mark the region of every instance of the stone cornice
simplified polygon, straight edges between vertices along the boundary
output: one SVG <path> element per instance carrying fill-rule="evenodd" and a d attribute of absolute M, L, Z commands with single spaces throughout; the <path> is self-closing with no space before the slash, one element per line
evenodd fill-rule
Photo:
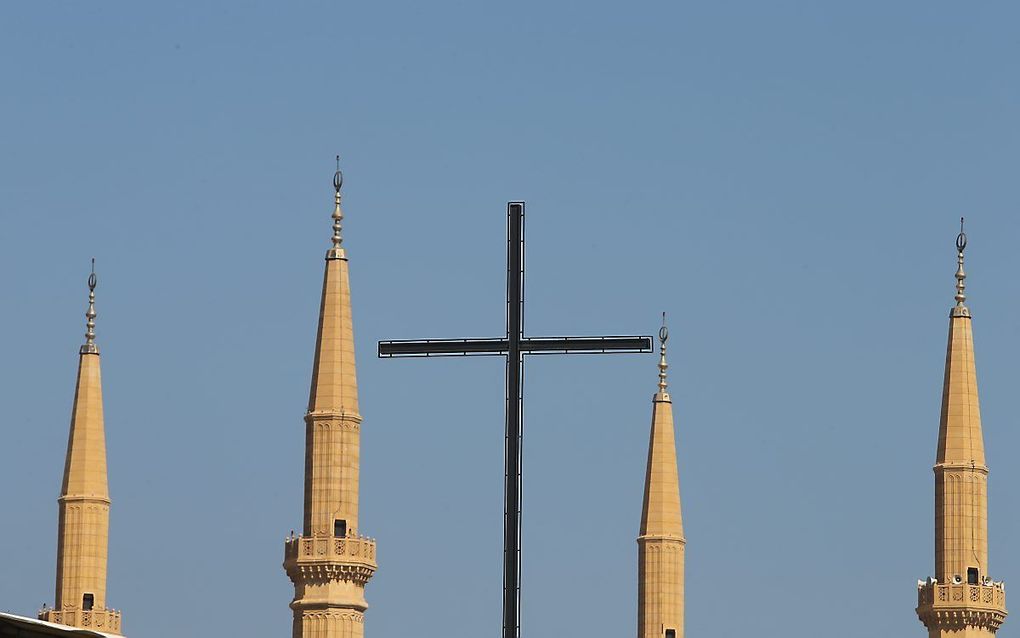
<path fill-rule="evenodd" d="M 360 424 L 363 420 L 360 414 L 353 412 L 347 412 L 339 410 L 321 411 L 307 412 L 304 418 L 306 423 L 316 423 L 326 421 L 333 421 L 335 420 Z"/>
<path fill-rule="evenodd" d="M 110 498 L 85 495 L 80 495 L 71 494 L 58 497 L 58 503 L 92 504 L 109 506 L 111 502 Z"/>
<path fill-rule="evenodd" d="M 962 630 L 969 627 L 988 629 L 993 632 L 997 631 L 1006 618 L 1005 610 L 961 608 L 940 608 L 926 607 L 916 609 L 919 618 L 927 629 Z"/>
<path fill-rule="evenodd" d="M 376 568 L 362 564 L 353 564 L 336 561 L 317 560 L 313 562 L 294 561 L 283 564 L 292 582 L 321 583 L 332 581 L 349 581 L 363 587 L 374 574 Z"/>
<path fill-rule="evenodd" d="M 687 540 L 684 537 L 668 535 L 658 535 L 652 534 L 650 535 L 642 535 L 637 538 L 637 543 L 658 542 L 675 543 L 685 545 Z"/>
<path fill-rule="evenodd" d="M 987 476 L 989 473 L 989 467 L 982 465 L 975 465 L 970 463 L 948 462 L 943 463 L 938 463 L 933 467 L 933 471 L 937 474 L 940 472 L 975 472 Z"/>

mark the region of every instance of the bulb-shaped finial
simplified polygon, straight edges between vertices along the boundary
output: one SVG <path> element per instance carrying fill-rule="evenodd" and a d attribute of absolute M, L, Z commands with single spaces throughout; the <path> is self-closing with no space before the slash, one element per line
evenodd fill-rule
<path fill-rule="evenodd" d="M 343 183 L 343 174 L 340 168 L 340 155 L 336 156 L 337 167 L 333 179 L 333 184 L 335 192 L 335 207 L 332 215 L 333 225 L 332 247 L 327 254 L 327 258 L 343 258 L 344 254 L 342 246 L 342 227 L 343 213 L 341 207 L 341 190 Z"/>
<path fill-rule="evenodd" d="M 667 373 L 668 365 L 666 361 L 666 343 L 668 339 L 668 329 L 666 325 L 666 313 L 662 312 L 662 325 L 658 333 L 660 345 L 660 359 L 658 364 L 659 372 L 659 381 L 658 386 L 660 395 L 667 395 Z"/>
<path fill-rule="evenodd" d="M 966 274 L 964 268 L 964 252 L 967 245 L 968 238 L 964 230 L 964 218 L 961 216 L 960 225 L 960 232 L 956 239 L 956 243 L 958 267 L 955 275 L 956 281 L 956 292 L 955 296 L 956 304 L 952 313 L 953 316 L 969 316 L 969 310 L 965 304 L 966 299 L 965 288 L 965 284 Z"/>
<path fill-rule="evenodd" d="M 89 298 L 88 308 L 85 315 L 87 320 L 86 324 L 85 343 L 81 347 L 80 352 L 84 354 L 91 353 L 98 354 L 98 347 L 95 342 L 95 319 L 97 315 L 94 307 L 95 295 L 95 290 L 97 283 L 97 277 L 95 273 L 95 260 L 93 257 L 91 273 L 88 278 Z"/>

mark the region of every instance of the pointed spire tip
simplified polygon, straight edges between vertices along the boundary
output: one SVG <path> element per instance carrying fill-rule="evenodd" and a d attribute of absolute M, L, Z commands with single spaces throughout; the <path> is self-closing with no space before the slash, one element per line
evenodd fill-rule
<path fill-rule="evenodd" d="M 951 317 L 970 317 L 970 312 L 966 305 L 965 283 L 966 275 L 964 268 L 964 252 L 968 243 L 968 239 L 964 229 L 964 217 L 960 217 L 960 231 L 956 239 L 956 243 L 958 267 L 955 275 L 956 281 L 956 292 L 955 296 L 956 304 L 951 312 Z"/>
<path fill-rule="evenodd" d="M 336 170 L 333 179 L 333 184 L 335 192 L 335 207 L 332 215 L 333 223 L 332 247 L 327 252 L 326 259 L 345 259 L 345 252 L 342 246 L 343 241 L 342 236 L 342 227 L 343 213 L 341 207 L 341 190 L 343 183 L 343 174 L 340 168 L 340 156 L 336 154 Z"/>
<path fill-rule="evenodd" d="M 668 397 L 667 386 L 667 373 L 668 365 L 666 361 L 666 343 L 668 339 L 668 328 L 666 324 L 666 313 L 662 312 L 662 324 L 658 333 L 660 345 L 660 359 L 658 364 L 659 372 L 659 381 L 658 385 L 659 391 L 657 397 Z"/>
<path fill-rule="evenodd" d="M 91 272 L 88 278 L 87 283 L 89 290 L 89 298 L 88 307 L 85 315 L 87 320 L 86 325 L 85 342 L 80 349 L 80 354 L 99 354 L 98 347 L 95 342 L 95 319 L 97 315 L 94 308 L 95 296 L 95 289 L 97 285 L 97 277 L 95 271 L 95 258 L 91 259 Z"/>

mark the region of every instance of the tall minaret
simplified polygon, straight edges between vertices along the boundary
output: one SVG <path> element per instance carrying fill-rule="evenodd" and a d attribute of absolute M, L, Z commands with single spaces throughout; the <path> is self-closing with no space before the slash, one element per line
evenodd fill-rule
<path fill-rule="evenodd" d="M 106 593 L 109 515 L 110 501 L 108 487 L 99 349 L 95 342 L 95 289 L 97 281 L 94 268 L 88 279 L 89 295 L 86 340 L 80 349 L 78 372 L 61 494 L 58 500 L 59 512 L 55 608 L 40 611 L 39 619 L 71 626 L 119 634 L 121 627 L 121 613 L 106 607 Z"/>
<path fill-rule="evenodd" d="M 994 635 L 1006 616 L 1004 585 L 989 578 L 987 538 L 987 478 L 976 376 L 970 311 L 965 304 L 964 250 L 967 243 L 961 218 L 961 230 L 956 243 L 958 263 L 955 305 L 951 311 L 935 472 L 935 576 L 919 583 L 917 614 L 928 630 L 930 638 L 988 638 Z"/>
<path fill-rule="evenodd" d="M 303 532 L 299 537 L 291 536 L 286 540 L 284 568 L 296 587 L 293 603 L 293 638 L 360 638 L 364 635 L 365 585 L 376 570 L 376 548 L 374 540 L 358 535 L 359 450 L 361 418 L 358 405 L 348 266 L 341 233 L 342 212 L 341 207 L 342 174 L 338 159 L 334 179 L 335 199 L 332 246 L 327 252 L 308 410 L 305 416 L 305 472 Z"/>
<path fill-rule="evenodd" d="M 658 392 L 654 395 L 651 427 L 640 531 L 638 539 L 638 638 L 681 638 L 684 634 L 684 575 L 685 539 L 683 530 L 671 398 L 667 391 L 666 372 L 666 343 L 668 336 L 664 314 L 662 327 L 659 333 L 660 351 Z"/>

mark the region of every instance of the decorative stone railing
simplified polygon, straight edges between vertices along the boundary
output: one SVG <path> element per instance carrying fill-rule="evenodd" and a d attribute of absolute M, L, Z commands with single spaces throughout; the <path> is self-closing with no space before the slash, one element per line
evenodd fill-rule
<path fill-rule="evenodd" d="M 968 626 L 987 627 L 995 631 L 1006 617 L 1005 590 L 1003 583 L 995 582 L 984 584 L 921 582 L 918 586 L 918 602 L 917 613 L 922 622 L 928 627 L 962 628 Z"/>
<path fill-rule="evenodd" d="M 308 537 L 292 536 L 286 540 L 285 549 L 284 568 L 294 582 L 349 581 L 363 587 L 376 571 L 376 545 L 374 539 L 351 535 L 343 537 L 325 536 Z"/>
<path fill-rule="evenodd" d="M 53 609 L 45 609 L 39 612 L 39 619 L 45 621 L 73 627 L 89 629 L 106 633 L 121 634 L 121 612 L 116 610 L 94 609 L 90 610 L 74 609 L 57 610 Z"/>
<path fill-rule="evenodd" d="M 285 545 L 285 560 L 314 560 L 318 559 L 333 560 L 340 558 L 374 565 L 376 556 L 376 542 L 370 538 L 350 535 L 345 537 L 324 536 L 318 537 L 305 537 L 299 536 L 288 538 Z"/>

